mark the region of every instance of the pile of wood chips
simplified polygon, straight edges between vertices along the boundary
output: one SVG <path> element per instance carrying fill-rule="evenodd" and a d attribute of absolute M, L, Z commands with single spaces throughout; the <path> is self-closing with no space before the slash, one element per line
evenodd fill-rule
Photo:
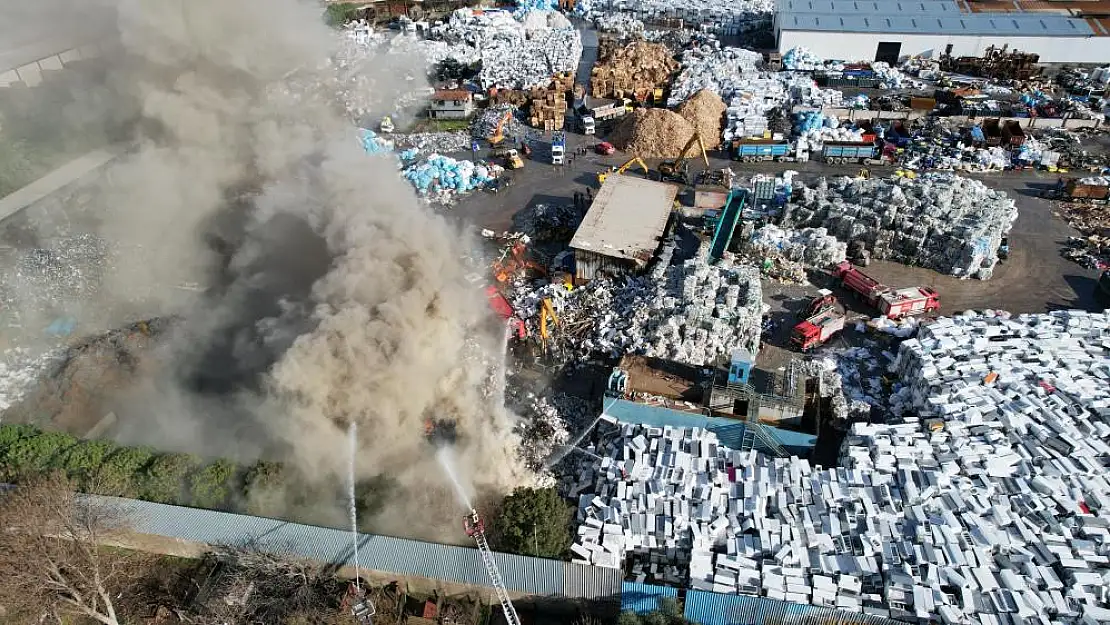
<path fill-rule="evenodd" d="M 680 152 L 693 135 L 694 126 L 677 113 L 664 109 L 646 109 L 640 108 L 625 116 L 610 135 L 609 140 L 616 147 L 633 155 L 649 158 L 677 158 Z"/>
<path fill-rule="evenodd" d="M 668 85 L 679 66 L 667 47 L 661 44 L 636 41 L 626 46 L 616 49 L 598 61 L 592 69 L 590 82 L 591 96 L 597 98 L 632 98 L 642 101 L 650 97 L 652 91 L 657 88 L 663 88 Z"/>
<path fill-rule="evenodd" d="M 727 109 L 726 105 L 716 93 L 707 89 L 703 89 L 678 106 L 677 110 L 678 114 L 691 123 L 700 135 L 708 149 L 718 144 L 721 134 L 724 114 Z"/>

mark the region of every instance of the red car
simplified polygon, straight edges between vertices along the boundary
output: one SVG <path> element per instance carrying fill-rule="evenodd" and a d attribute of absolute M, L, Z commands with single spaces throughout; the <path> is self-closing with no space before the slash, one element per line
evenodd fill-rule
<path fill-rule="evenodd" d="M 595 145 L 595 150 L 598 154 L 603 155 L 611 155 L 615 153 L 616 149 L 611 143 L 607 142 L 602 142 Z"/>

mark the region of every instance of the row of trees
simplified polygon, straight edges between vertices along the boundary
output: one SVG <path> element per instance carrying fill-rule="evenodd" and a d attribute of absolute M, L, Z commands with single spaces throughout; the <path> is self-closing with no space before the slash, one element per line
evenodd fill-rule
<path fill-rule="evenodd" d="M 281 465 L 262 461 L 250 466 L 241 466 L 224 459 L 205 460 L 191 454 L 163 453 L 147 447 L 123 447 L 109 441 L 81 440 L 61 432 L 43 431 L 27 424 L 0 425 L 0 481 L 17 482 L 56 471 L 61 472 L 80 491 L 173 504 L 225 510 L 240 508 L 252 491 L 273 487 L 282 480 Z"/>

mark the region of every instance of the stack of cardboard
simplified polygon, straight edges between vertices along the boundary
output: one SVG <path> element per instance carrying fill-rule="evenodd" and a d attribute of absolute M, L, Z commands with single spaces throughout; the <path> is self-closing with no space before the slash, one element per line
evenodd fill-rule
<path fill-rule="evenodd" d="M 631 98 L 643 101 L 649 98 L 655 89 L 667 87 L 678 66 L 667 47 L 661 44 L 636 41 L 622 48 L 615 49 L 596 64 L 592 70 L 590 84 L 592 98 Z"/>
<path fill-rule="evenodd" d="M 530 93 L 531 102 L 530 109 L 530 123 L 533 127 L 541 128 L 546 131 L 561 130 L 564 125 L 567 106 L 567 95 L 574 87 L 574 74 L 566 72 L 555 75 L 550 83 L 545 87 L 534 87 Z"/>

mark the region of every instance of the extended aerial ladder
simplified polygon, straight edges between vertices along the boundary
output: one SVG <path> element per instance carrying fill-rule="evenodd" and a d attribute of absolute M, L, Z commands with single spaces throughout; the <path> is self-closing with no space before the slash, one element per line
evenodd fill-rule
<path fill-rule="evenodd" d="M 630 159 L 619 167 L 612 168 L 608 171 L 598 172 L 597 177 L 599 184 L 603 184 L 609 175 L 616 174 L 620 175 L 623 174 L 634 165 L 639 165 L 645 176 L 648 176 L 650 171 L 643 159 L 636 155 Z"/>
<path fill-rule="evenodd" d="M 680 152 L 677 160 L 666 160 L 660 163 L 659 168 L 660 180 L 676 182 L 687 184 L 689 180 L 687 163 L 689 150 L 696 144 L 700 151 L 701 157 L 707 170 L 710 166 L 705 145 L 699 133 L 695 132 Z"/>
<path fill-rule="evenodd" d="M 474 539 L 504 613 L 508 625 L 522 625 L 519 617 L 511 601 L 485 535 L 484 526 L 476 510 L 472 509 L 464 520 L 464 525 L 467 535 Z"/>

